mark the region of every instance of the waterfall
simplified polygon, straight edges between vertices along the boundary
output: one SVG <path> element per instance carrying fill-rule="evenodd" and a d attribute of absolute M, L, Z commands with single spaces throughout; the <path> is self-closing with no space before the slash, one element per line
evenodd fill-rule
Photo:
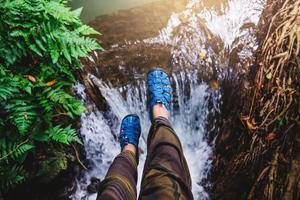
<path fill-rule="evenodd" d="M 119 88 L 113 88 L 95 77 L 91 75 L 90 77 L 96 82 L 111 109 L 110 113 L 115 116 L 112 122 L 115 126 L 111 127 L 109 120 L 111 120 L 109 116 L 104 117 L 103 113 L 99 112 L 94 105 L 88 112 L 83 114 L 81 118 L 82 126 L 80 131 L 83 137 L 87 158 L 91 163 L 88 171 L 78 179 L 78 189 L 73 198 L 80 199 L 86 196 L 86 187 L 89 183 L 92 177 L 103 179 L 113 159 L 120 151 L 120 147 L 114 136 L 119 133 L 119 126 L 122 118 L 128 114 L 133 113 L 138 114 L 141 120 L 142 132 L 140 143 L 140 147 L 146 152 L 146 139 L 151 124 L 148 116 L 148 112 L 146 108 L 146 85 L 145 81 L 139 81 L 134 85 L 130 84 Z M 208 115 L 213 112 L 219 112 L 219 103 L 221 96 L 219 91 L 214 91 L 206 84 L 197 79 L 197 73 L 187 72 L 181 72 L 172 74 L 172 80 L 174 88 L 174 101 L 173 105 L 174 109 L 172 113 L 171 122 L 182 143 L 185 154 L 191 171 L 193 184 L 193 193 L 197 199 L 207 199 L 208 197 L 201 183 L 207 176 L 211 162 L 209 158 L 212 152 L 211 147 L 207 144 L 205 134 L 206 134 L 207 120 Z M 75 88 L 80 95 L 83 101 L 87 101 L 82 84 L 77 84 Z M 141 175 L 146 156 L 145 154 L 141 154 L 138 169 L 139 175 Z M 141 181 L 141 176 L 139 176 L 138 187 L 138 191 Z M 95 199 L 95 195 L 88 198 L 89 199 Z M 208 103 L 214 105 L 209 108 Z"/>
<path fill-rule="evenodd" d="M 222 67 L 228 67 L 228 58 L 222 61 L 221 55 L 214 51 L 213 44 L 207 44 L 208 37 L 199 22 L 205 20 L 205 25 L 213 35 L 217 36 L 223 41 L 225 50 L 229 51 L 241 43 L 245 43 L 239 54 L 241 59 L 249 57 L 256 48 L 256 42 L 252 28 L 242 29 L 243 24 L 249 23 L 257 24 L 261 12 L 264 4 L 264 0 L 229 0 L 228 5 L 223 7 L 220 15 L 213 10 L 205 9 L 198 12 L 196 8 L 202 0 L 189 0 L 185 10 L 179 13 L 173 13 L 166 27 L 162 29 L 157 37 L 145 39 L 143 43 L 154 43 L 165 44 L 171 46 L 172 66 L 179 68 L 171 77 L 174 90 L 173 109 L 171 116 L 171 122 L 182 143 L 185 155 L 191 172 L 193 192 L 195 199 L 200 200 L 210 199 L 204 188 L 209 186 L 205 180 L 211 167 L 211 159 L 213 148 L 207 141 L 207 136 L 211 130 L 218 130 L 215 117 L 220 111 L 220 106 L 222 102 L 222 97 L 220 91 L 211 89 L 199 76 L 203 70 L 202 66 L 218 66 L 218 78 L 222 78 Z M 123 117 L 131 113 L 138 114 L 141 119 L 142 129 L 142 135 L 140 141 L 140 146 L 146 153 L 146 140 L 150 125 L 146 104 L 146 84 L 144 78 L 120 87 L 115 87 L 90 74 L 89 78 L 98 86 L 103 96 L 111 109 L 107 114 L 98 110 L 95 105 L 91 104 L 84 92 L 84 85 L 78 84 L 74 87 L 89 110 L 80 117 L 82 126 L 80 130 L 83 140 L 86 153 L 86 158 L 89 162 L 88 170 L 81 173 L 77 178 L 77 191 L 72 195 L 73 200 L 87 199 L 92 200 L 96 199 L 96 194 L 91 195 L 87 193 L 86 188 L 93 176 L 102 180 L 114 158 L 121 151 L 117 139 L 120 123 Z M 141 176 L 146 155 L 142 153 L 138 169 L 139 175 L 138 192 L 140 188 Z M 239 37 L 238 43 L 234 42 Z M 205 59 L 201 58 L 203 53 Z"/>

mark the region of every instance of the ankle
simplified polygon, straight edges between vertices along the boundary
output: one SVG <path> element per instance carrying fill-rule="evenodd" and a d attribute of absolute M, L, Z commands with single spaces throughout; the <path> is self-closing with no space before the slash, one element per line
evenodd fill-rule
<path fill-rule="evenodd" d="M 122 152 L 127 151 L 129 151 L 135 154 L 134 155 L 138 154 L 137 153 L 137 148 L 132 144 L 126 144 L 124 147 L 124 148 Z"/>
<path fill-rule="evenodd" d="M 163 117 L 167 119 L 169 119 L 169 112 L 163 104 L 157 104 L 155 105 L 154 105 L 152 110 L 153 118 L 154 119 L 159 117 Z"/>

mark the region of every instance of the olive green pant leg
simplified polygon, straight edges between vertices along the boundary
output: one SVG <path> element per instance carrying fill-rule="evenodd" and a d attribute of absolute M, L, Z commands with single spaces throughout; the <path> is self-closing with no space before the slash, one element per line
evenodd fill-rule
<path fill-rule="evenodd" d="M 116 157 L 107 173 L 105 179 L 101 182 L 98 193 L 97 200 L 136 200 L 137 198 L 136 183 L 137 185 L 137 163 L 135 155 L 131 151 L 126 151 L 121 153 Z"/>
<path fill-rule="evenodd" d="M 192 200 L 193 196 L 191 190 L 191 179 L 187 163 L 182 150 L 181 144 L 178 138 L 167 119 L 163 118 L 156 119 L 151 128 L 148 138 L 148 153 L 144 169 L 140 195 L 139 199 L 144 200 Z"/>

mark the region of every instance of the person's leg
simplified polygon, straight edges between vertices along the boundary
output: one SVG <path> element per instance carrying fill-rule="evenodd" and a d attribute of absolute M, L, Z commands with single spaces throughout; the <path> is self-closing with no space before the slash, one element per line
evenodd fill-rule
<path fill-rule="evenodd" d="M 147 153 L 148 153 L 144 169 L 142 185 L 141 188 L 140 199 L 144 200 L 161 199 L 167 200 L 180 199 L 190 200 L 194 198 L 191 192 L 191 180 L 189 170 L 185 158 L 183 154 L 181 145 L 179 140 L 171 126 L 171 125 L 167 118 L 159 117 L 154 119 L 148 138 L 148 148 Z"/>
<path fill-rule="evenodd" d="M 131 200 L 136 199 L 136 192 L 137 172 L 137 168 L 136 155 L 131 151 L 125 150 L 117 156 L 108 171 L 104 181 L 100 185 L 97 200 Z"/>
<path fill-rule="evenodd" d="M 97 200 L 135 200 L 137 195 L 136 189 L 137 177 L 137 158 L 138 140 L 141 132 L 140 123 L 138 117 L 134 115 L 129 115 L 123 119 L 121 127 L 120 141 L 122 152 L 116 157 L 107 173 L 106 177 L 101 183 L 99 188 Z"/>
<path fill-rule="evenodd" d="M 181 144 L 168 119 L 170 107 L 170 99 L 167 98 L 171 96 L 171 91 L 168 91 L 168 94 L 163 93 L 159 94 L 156 92 L 161 90 L 159 88 L 170 88 L 170 82 L 165 80 L 167 76 L 161 73 L 156 73 L 154 78 L 148 77 L 148 85 L 150 84 L 149 91 L 150 101 L 155 98 L 157 102 L 150 102 L 150 114 L 152 118 L 152 126 L 148 135 L 147 148 L 147 157 L 144 169 L 140 195 L 139 199 L 144 200 L 160 199 L 167 200 L 179 199 L 186 200 L 192 200 L 193 196 L 191 190 L 191 180 L 189 170 L 182 149 Z M 161 100 L 162 97 L 166 99 Z"/>

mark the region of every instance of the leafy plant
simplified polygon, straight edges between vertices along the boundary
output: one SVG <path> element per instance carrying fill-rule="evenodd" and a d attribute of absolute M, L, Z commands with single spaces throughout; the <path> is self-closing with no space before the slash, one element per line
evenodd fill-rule
<path fill-rule="evenodd" d="M 82 9 L 72 11 L 66 5 L 67 1 L 63 0 L 0 0 L 0 149 L 0 188 L 9 188 L 26 180 L 29 176 L 26 170 L 26 163 L 29 159 L 36 158 L 37 154 L 47 148 L 56 148 L 57 144 L 68 145 L 72 142 L 81 143 L 76 131 L 71 126 L 72 120 L 84 111 L 80 101 L 75 98 L 71 92 L 72 84 L 76 82 L 75 72 L 81 67 L 80 58 L 85 57 L 93 50 L 102 49 L 95 39 L 89 37 L 90 34 L 100 34 L 87 25 L 83 25 L 79 18 Z"/>

